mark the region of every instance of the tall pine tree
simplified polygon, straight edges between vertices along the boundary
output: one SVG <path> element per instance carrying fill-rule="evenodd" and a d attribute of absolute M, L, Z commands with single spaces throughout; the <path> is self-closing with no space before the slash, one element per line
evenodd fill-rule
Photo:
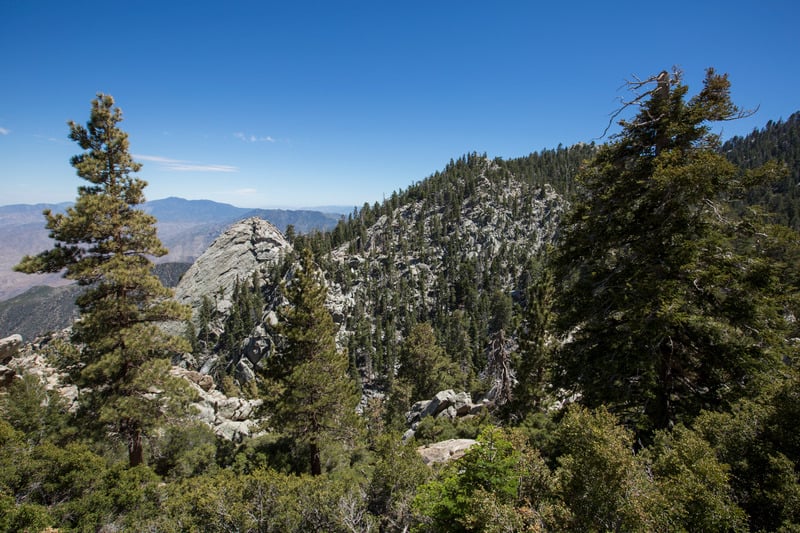
<path fill-rule="evenodd" d="M 306 248 L 290 282 L 284 286 L 284 294 L 289 303 L 281 311 L 281 331 L 285 340 L 285 348 L 279 362 L 282 390 L 275 409 L 274 420 L 301 445 L 308 450 L 310 473 L 315 476 L 322 473 L 321 451 L 329 441 L 346 442 L 353 437 L 356 426 L 356 407 L 359 400 L 355 382 L 348 372 L 349 361 L 346 353 L 337 348 L 335 339 L 336 329 L 332 316 L 325 306 L 327 290 L 319 270 L 314 263 L 311 250 Z"/>
<path fill-rule="evenodd" d="M 704 408 L 715 408 L 740 395 L 765 372 L 780 366 L 783 321 L 782 296 L 788 289 L 781 283 L 780 263 L 765 254 L 775 247 L 775 236 L 756 219 L 736 219 L 729 203 L 759 181 L 779 176 L 774 166 L 745 174 L 718 153 L 719 138 L 710 131 L 710 123 L 737 118 L 742 113 L 730 101 L 728 78 L 709 69 L 702 90 L 689 100 L 679 73 L 659 75 L 635 84 L 638 113 L 632 120 L 620 122 L 623 128 L 579 174 L 580 189 L 565 225 L 556 264 L 561 285 L 557 298 L 562 335 L 572 335 L 557 357 L 556 376 L 564 387 L 576 386 L 588 406 L 608 405 L 645 433 L 691 417 Z"/>
<path fill-rule="evenodd" d="M 35 256 L 25 256 L 15 270 L 28 273 L 63 272 L 65 277 L 76 281 L 87 289 L 76 299 L 81 318 L 73 325 L 73 341 L 81 346 L 81 384 L 92 392 L 84 395 L 83 406 L 90 418 L 101 422 L 127 442 L 130 466 L 143 463 L 143 437 L 165 417 L 173 414 L 187 396 L 181 382 L 169 375 L 169 355 L 190 348 L 183 339 L 165 334 L 158 324 L 168 320 L 186 320 L 189 315 L 188 309 L 171 300 L 172 294 L 152 272 L 151 258 L 167 254 L 156 234 L 156 219 L 138 208 L 145 200 L 143 191 L 147 183 L 134 175 L 142 167 L 129 155 L 128 135 L 117 127 L 123 116 L 110 95 L 99 94 L 92 104 L 91 115 L 86 127 L 70 122 L 70 137 L 85 151 L 71 159 L 71 164 L 88 184 L 79 187 L 77 201 L 62 215 L 45 210 L 46 226 L 55 242 L 54 247 Z"/>

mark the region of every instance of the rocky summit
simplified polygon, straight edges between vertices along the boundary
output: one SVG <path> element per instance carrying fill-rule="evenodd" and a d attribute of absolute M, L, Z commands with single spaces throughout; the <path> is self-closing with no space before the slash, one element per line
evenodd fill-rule
<path fill-rule="evenodd" d="M 231 291 L 237 279 L 242 280 L 248 279 L 256 272 L 263 272 L 292 250 L 292 246 L 278 229 L 268 221 L 257 217 L 252 217 L 233 224 L 222 233 L 197 260 L 184 275 L 175 290 L 175 297 L 179 302 L 190 305 L 195 313 L 200 307 L 203 296 L 213 296 L 217 307 L 222 312 L 231 306 Z"/>

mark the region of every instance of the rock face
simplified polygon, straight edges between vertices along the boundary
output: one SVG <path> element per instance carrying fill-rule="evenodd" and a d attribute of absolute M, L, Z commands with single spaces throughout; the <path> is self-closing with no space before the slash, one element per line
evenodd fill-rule
<path fill-rule="evenodd" d="M 250 400 L 236 397 L 228 397 L 216 389 L 212 377 L 198 372 L 177 367 L 173 367 L 171 374 L 186 379 L 198 395 L 198 400 L 193 403 L 198 419 L 212 428 L 217 435 L 227 440 L 238 442 L 254 434 L 261 421 L 257 417 L 257 411 L 264 402 L 259 399 Z"/>
<path fill-rule="evenodd" d="M 200 306 L 204 295 L 217 295 L 216 303 L 218 310 L 224 310 L 230 307 L 230 289 L 238 278 L 242 281 L 249 279 L 254 271 L 263 272 L 276 262 L 291 249 L 291 245 L 275 226 L 260 218 L 252 217 L 233 224 L 226 229 L 197 260 L 184 275 L 175 291 L 175 300 L 191 306 L 195 315 Z M 221 288 L 225 294 L 218 295 Z"/>
<path fill-rule="evenodd" d="M 17 355 L 22 344 L 22 339 L 21 335 L 15 334 L 0 340 L 0 387 L 4 387 L 11 384 L 16 374 L 15 370 L 6 366 Z"/>
<path fill-rule="evenodd" d="M 417 451 L 421 456 L 425 464 L 430 465 L 438 463 L 442 463 L 460 458 L 478 441 L 471 439 L 451 439 L 427 445 L 418 447 Z"/>
<path fill-rule="evenodd" d="M 461 392 L 457 393 L 452 390 L 445 390 L 438 393 L 430 400 L 426 400 L 417 402 L 412 405 L 412 409 L 406 414 L 406 420 L 412 427 L 422 419 L 428 416 L 437 417 L 446 417 L 452 420 L 456 418 L 479 413 L 488 403 L 484 401 L 474 405 L 469 392 Z"/>
<path fill-rule="evenodd" d="M 212 337 L 218 338 L 223 333 L 225 320 L 231 311 L 233 290 L 237 279 L 242 283 L 250 281 L 254 274 L 263 282 L 280 259 L 292 250 L 291 245 L 277 228 L 269 222 L 257 217 L 252 217 L 231 225 L 223 232 L 186 272 L 175 289 L 175 300 L 190 306 L 196 326 L 204 297 L 208 297 L 213 303 L 214 318 L 208 326 Z M 262 329 L 251 333 L 242 347 L 244 358 L 237 357 L 233 360 L 224 360 L 208 352 L 198 354 L 193 369 L 205 374 L 217 374 L 226 369 L 242 382 L 247 381 L 252 372 L 252 366 L 268 353 L 273 343 L 269 335 Z M 172 323 L 164 326 L 170 334 L 181 335 L 185 328 L 184 324 Z"/>

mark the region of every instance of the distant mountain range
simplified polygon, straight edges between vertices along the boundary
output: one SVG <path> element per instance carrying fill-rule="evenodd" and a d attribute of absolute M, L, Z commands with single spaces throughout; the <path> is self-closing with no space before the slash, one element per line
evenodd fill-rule
<path fill-rule="evenodd" d="M 334 228 L 343 214 L 311 210 L 261 209 L 240 208 L 232 205 L 205 200 L 193 200 L 172 197 L 164 199 L 151 201 L 144 204 L 143 209 L 157 218 L 159 237 L 170 252 L 166 257 L 160 258 L 159 262 L 192 263 L 225 228 L 236 221 L 255 216 L 266 219 L 283 231 L 291 224 L 298 234 L 317 230 L 323 231 Z M 0 206 L 0 301 L 16 296 L 35 286 L 44 285 L 55 287 L 67 284 L 59 275 L 29 275 L 13 272 L 13 267 L 25 254 L 35 254 L 52 246 L 42 213 L 45 208 L 57 212 L 63 212 L 71 203 L 29 205 L 23 204 Z"/>

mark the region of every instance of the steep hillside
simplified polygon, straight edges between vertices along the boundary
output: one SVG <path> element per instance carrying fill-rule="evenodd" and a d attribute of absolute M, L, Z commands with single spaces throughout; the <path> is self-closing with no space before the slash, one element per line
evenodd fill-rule
<path fill-rule="evenodd" d="M 776 161 L 786 164 L 787 173 L 784 178 L 773 184 L 753 192 L 748 199 L 751 203 L 763 205 L 768 211 L 775 214 L 778 222 L 800 231 L 800 112 L 792 114 L 786 121 L 769 121 L 763 129 L 754 131 L 745 137 L 735 137 L 723 144 L 722 151 L 731 162 L 743 168 L 755 168 L 769 161 Z"/>
<path fill-rule="evenodd" d="M 252 255 L 238 250 L 254 239 L 250 223 L 230 228 L 195 264 L 177 288 L 178 297 L 185 302 L 190 294 L 195 312 L 195 329 L 203 332 L 205 350 L 197 362 L 207 370 L 225 371 L 242 378 L 252 374 L 251 366 L 270 367 L 262 358 L 280 349 L 280 340 L 273 329 L 275 309 L 282 303 L 278 284 L 292 276 L 293 251 L 312 248 L 329 284 L 328 305 L 339 328 L 339 344 L 348 348 L 353 370 L 357 367 L 364 389 L 385 390 L 394 374 L 403 340 L 414 325 L 423 322 L 432 325 L 449 358 L 458 362 L 460 381 L 464 387 L 481 388 L 480 375 L 486 368 L 489 343 L 501 329 L 513 340 L 518 312 L 536 272 L 536 258 L 554 240 L 566 201 L 547 182 L 545 172 L 556 172 L 551 180 L 565 185 L 594 147 L 583 146 L 550 152 L 553 157 L 534 156 L 509 162 L 472 154 L 451 162 L 444 170 L 391 197 L 382 205 L 366 206 L 329 232 L 295 236 L 291 248 L 276 241 L 269 260 L 251 264 L 238 260 L 234 277 L 229 258 Z M 242 328 L 241 318 L 231 318 L 238 305 L 252 305 L 250 297 L 241 296 L 253 290 L 252 273 L 263 299 L 261 315 L 247 324 L 248 332 L 244 336 L 230 335 L 229 327 Z M 215 305 L 202 312 L 202 297 Z"/>
<path fill-rule="evenodd" d="M 560 216 L 565 206 L 562 198 L 549 186 L 540 187 L 520 180 L 498 161 L 491 161 L 473 154 L 452 164 L 440 175 L 407 191 L 398 206 L 350 241 L 334 249 L 325 262 L 335 281 L 356 305 L 346 313 L 351 349 L 368 382 L 388 375 L 397 362 L 398 343 L 416 322 L 428 322 L 433 325 L 450 356 L 459 362 L 467 375 L 483 370 L 490 336 L 499 329 L 513 331 L 512 302 L 522 299 L 530 279 L 529 261 L 555 238 Z"/>
<path fill-rule="evenodd" d="M 35 286 L 21 294 L 0 302 L 0 337 L 16 334 L 20 334 L 26 342 L 46 333 L 60 330 L 69 327 L 78 316 L 75 300 L 82 288 L 75 284 L 54 287 L 43 285 Z M 190 265 L 186 263 L 160 263 L 155 266 L 154 271 L 164 285 L 170 287 L 176 286 L 181 277 Z"/>

